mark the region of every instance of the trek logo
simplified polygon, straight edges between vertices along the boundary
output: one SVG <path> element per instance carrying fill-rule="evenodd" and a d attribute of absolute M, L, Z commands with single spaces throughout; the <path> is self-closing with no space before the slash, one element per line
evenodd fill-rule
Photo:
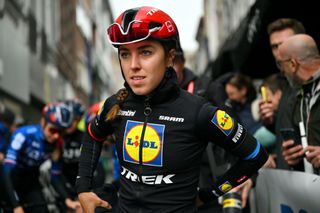
<path fill-rule="evenodd" d="M 126 168 L 122 166 L 122 170 L 121 175 L 123 176 L 127 179 L 132 181 L 133 182 L 138 182 L 150 185 L 159 185 L 163 183 L 166 184 L 172 184 L 173 182 L 171 178 L 172 178 L 176 175 L 175 174 L 163 175 L 145 175 L 139 176 Z"/>
<path fill-rule="evenodd" d="M 232 139 L 233 142 L 236 143 L 237 143 L 241 136 L 242 136 L 243 132 L 243 126 L 242 125 L 238 123 L 238 127 L 237 131 L 235 135 Z"/>
<path fill-rule="evenodd" d="M 127 111 L 121 110 L 118 112 L 118 115 L 122 116 L 133 117 L 135 115 L 136 111 L 126 110 Z"/>
<path fill-rule="evenodd" d="M 233 128 L 233 120 L 226 112 L 221 110 L 217 110 L 212 119 L 211 122 L 217 126 L 224 134 L 228 136 L 231 132 Z"/>
<path fill-rule="evenodd" d="M 184 122 L 184 118 L 172 117 L 160 115 L 159 118 L 159 120 L 169 121 L 178 122 L 182 122 L 180 123 Z"/>
<path fill-rule="evenodd" d="M 146 13 L 151 16 L 157 12 L 158 10 L 159 9 L 154 8 L 152 9 L 151 10 Z"/>
<path fill-rule="evenodd" d="M 162 167 L 163 163 L 163 146 L 164 132 L 165 126 L 163 125 L 155 124 L 151 123 L 147 123 L 144 135 L 144 139 L 142 143 L 142 164 L 151 166 Z M 123 146 L 123 157 L 124 161 L 132 163 L 139 164 L 139 160 L 140 158 L 139 154 L 139 150 L 141 138 L 143 127 L 143 122 L 139 122 L 130 120 L 128 120 L 125 128 Z"/>

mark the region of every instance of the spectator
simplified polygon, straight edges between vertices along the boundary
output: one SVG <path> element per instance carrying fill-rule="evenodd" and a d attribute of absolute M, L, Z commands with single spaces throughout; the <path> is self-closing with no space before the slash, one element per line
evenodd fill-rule
<path fill-rule="evenodd" d="M 178 50 L 177 48 L 176 55 L 174 60 L 174 64 L 173 68 L 175 69 L 177 76 L 178 85 L 183 89 L 187 91 L 192 94 L 195 94 L 196 88 L 196 83 L 197 77 L 191 70 L 186 67 L 185 66 L 185 60 L 184 53 L 182 49 L 179 44 Z"/>
<path fill-rule="evenodd" d="M 279 105 L 283 92 L 284 87 L 287 85 L 287 81 L 283 75 L 279 73 L 275 74 L 273 74 L 268 77 L 263 81 L 260 88 L 261 91 L 263 86 L 265 90 L 265 94 L 261 94 L 264 95 L 260 101 L 260 104 L 269 104 L 268 108 L 269 107 L 272 107 L 273 111 L 275 111 L 276 112 L 279 107 Z M 272 134 L 272 137 L 269 136 L 270 141 L 269 139 L 269 143 L 265 143 L 264 145 L 267 149 L 270 154 L 269 157 L 268 161 L 265 166 L 271 168 L 276 168 L 277 166 L 277 156 L 278 156 L 281 149 L 279 148 L 282 141 L 277 142 L 277 138 Z M 264 141 L 268 141 L 268 140 L 262 140 Z"/>
<path fill-rule="evenodd" d="M 281 149 L 282 140 L 281 135 L 279 131 L 282 128 L 288 128 L 292 127 L 291 117 L 293 109 L 291 103 L 295 96 L 296 91 L 290 87 L 288 83 L 283 86 L 282 94 L 279 105 L 276 110 L 272 104 L 272 103 L 262 101 L 259 106 L 260 117 L 266 127 L 273 132 L 276 136 L 276 146 L 275 150 L 277 158 L 277 168 L 284 169 L 289 169 L 288 165 L 284 160 L 282 156 Z M 278 48 L 283 42 L 286 39 L 293 35 L 305 32 L 305 29 L 301 22 L 294 19 L 284 18 L 280 18 L 269 24 L 267 30 L 269 35 L 269 39 L 271 50 L 276 62 L 279 57 L 279 52 Z"/>
<path fill-rule="evenodd" d="M 250 77 L 240 73 L 235 73 L 228 81 L 225 86 L 225 90 L 227 94 L 228 98 L 225 103 L 226 106 L 230 108 L 233 113 L 237 116 L 240 122 L 243 123 L 250 133 L 253 134 L 262 126 L 259 122 L 255 121 L 252 115 L 251 106 L 252 102 L 256 99 L 256 92 Z"/>
<path fill-rule="evenodd" d="M 320 58 L 317 46 L 313 38 L 305 34 L 298 34 L 287 39 L 279 46 L 279 53 L 277 61 L 279 67 L 286 77 L 292 88 L 299 88 L 294 106 L 293 117 L 293 124 L 296 132 L 300 132 L 302 145 L 295 144 L 293 140 L 284 141 L 282 146 L 284 158 L 289 165 L 294 167 L 305 157 L 313 166 L 315 174 L 319 174 L 320 162 L 320 97 Z"/>

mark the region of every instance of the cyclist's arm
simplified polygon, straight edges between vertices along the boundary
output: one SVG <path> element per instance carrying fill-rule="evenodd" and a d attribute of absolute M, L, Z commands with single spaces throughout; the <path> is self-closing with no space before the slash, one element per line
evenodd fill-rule
<path fill-rule="evenodd" d="M 76 182 L 76 186 L 78 194 L 84 192 L 90 192 L 92 188 L 91 188 L 93 176 L 95 170 L 101 153 L 103 143 L 106 139 L 108 135 L 112 134 L 112 127 L 110 123 L 105 121 L 107 113 L 114 103 L 114 99 L 111 98 L 106 100 L 104 104 L 95 117 L 92 122 L 88 125 L 87 134 L 84 136 L 81 147 L 81 152 L 79 160 L 79 169 L 77 178 Z"/>
<path fill-rule="evenodd" d="M 223 175 L 210 187 L 204 189 L 200 189 L 199 194 L 201 201 L 207 201 L 212 200 L 224 194 L 233 188 L 241 184 L 258 171 L 264 164 L 268 158 L 267 152 L 264 149 L 256 140 L 253 136 L 251 136 L 243 126 L 224 112 L 215 107 L 206 104 L 201 108 L 197 122 L 197 132 L 200 132 L 202 139 L 214 142 L 240 159 Z"/>
<path fill-rule="evenodd" d="M 52 165 L 50 171 L 51 179 L 51 183 L 55 190 L 59 195 L 61 199 L 61 200 L 65 200 L 68 198 L 72 199 L 71 198 L 66 189 L 66 184 L 63 178 L 62 177 L 61 161 L 62 151 L 60 147 L 56 147 L 52 154 L 52 158 L 51 159 Z"/>
<path fill-rule="evenodd" d="M 19 207 L 20 203 L 19 198 L 14 188 L 14 185 L 12 181 L 11 175 L 12 171 L 16 168 L 19 154 L 23 148 L 26 139 L 24 135 L 21 133 L 17 133 L 13 135 L 13 136 L 8 147 L 7 153 L 5 157 L 3 166 L 4 184 L 7 195 L 10 202 L 13 208 Z"/>

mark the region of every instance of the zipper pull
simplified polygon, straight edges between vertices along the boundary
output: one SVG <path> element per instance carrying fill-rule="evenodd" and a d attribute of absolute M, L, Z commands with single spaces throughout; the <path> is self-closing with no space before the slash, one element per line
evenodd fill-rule
<path fill-rule="evenodd" d="M 146 98 L 145 101 L 144 106 L 145 104 L 144 113 L 145 116 L 149 116 L 151 114 L 152 110 L 149 103 L 149 98 Z"/>

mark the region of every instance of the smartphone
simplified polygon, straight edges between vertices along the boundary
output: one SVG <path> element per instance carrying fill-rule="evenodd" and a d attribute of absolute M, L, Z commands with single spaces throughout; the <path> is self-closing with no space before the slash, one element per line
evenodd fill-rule
<path fill-rule="evenodd" d="M 301 144 L 301 141 L 298 133 L 292 128 L 283 128 L 279 130 L 282 138 L 284 141 L 292 139 L 295 143 L 296 145 Z"/>
<path fill-rule="evenodd" d="M 268 100 L 266 88 L 265 86 L 261 86 L 260 90 L 261 90 L 262 99 L 264 102 L 268 102 Z"/>

